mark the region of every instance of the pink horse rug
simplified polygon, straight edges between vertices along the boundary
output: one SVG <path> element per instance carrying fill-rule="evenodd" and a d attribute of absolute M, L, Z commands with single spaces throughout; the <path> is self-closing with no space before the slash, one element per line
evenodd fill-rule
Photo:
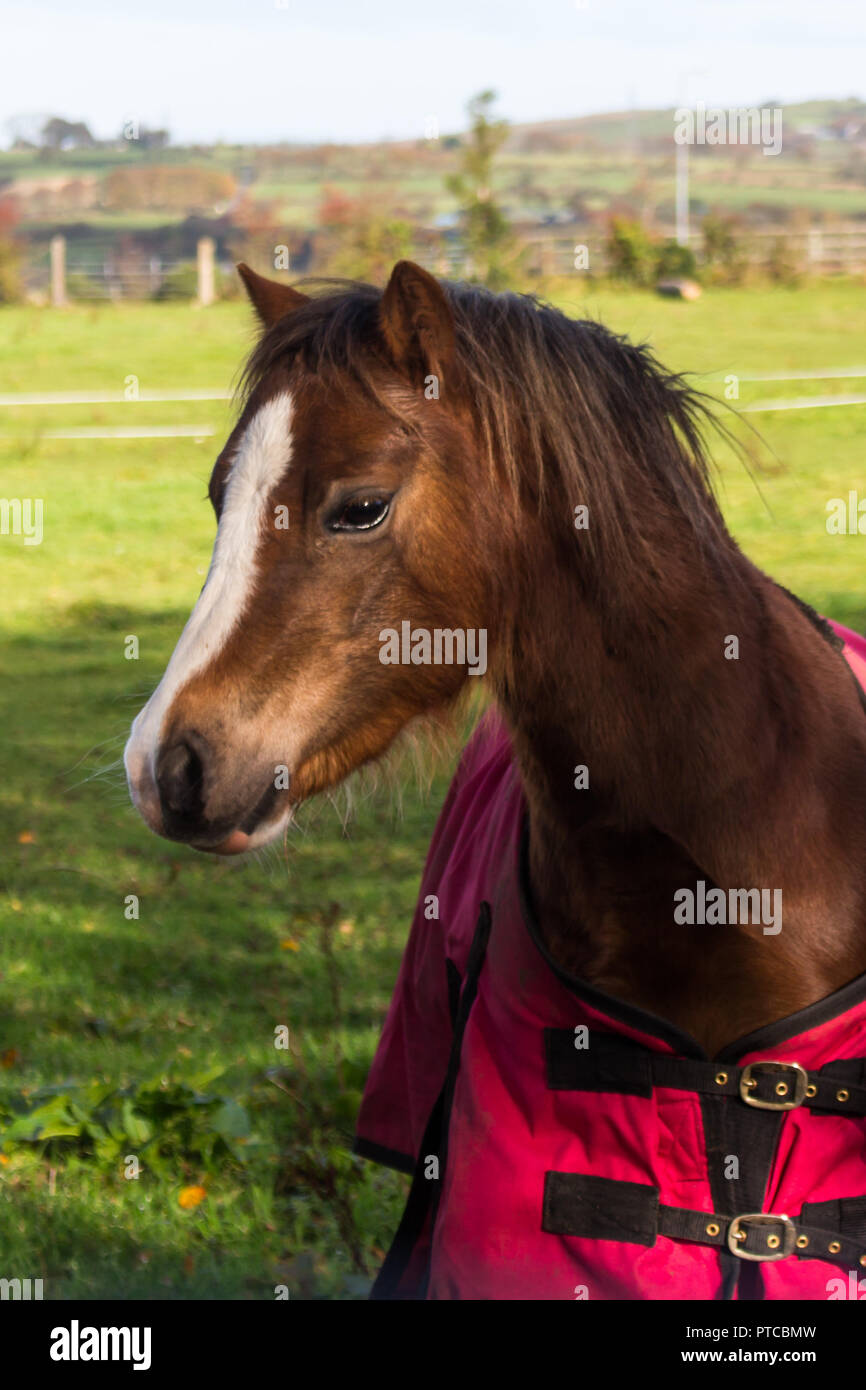
<path fill-rule="evenodd" d="M 866 1271 L 866 975 L 790 1017 L 736 1040 L 711 1059 L 688 1033 L 561 972 L 546 951 L 536 922 L 526 868 L 526 808 L 507 733 L 496 716 L 487 715 L 463 754 L 431 844 L 409 941 L 359 1117 L 356 1152 L 415 1175 L 406 1210 L 373 1297 L 451 1299 L 832 1299 L 835 1287 Z M 836 625 L 852 673 L 866 689 L 866 640 Z"/>

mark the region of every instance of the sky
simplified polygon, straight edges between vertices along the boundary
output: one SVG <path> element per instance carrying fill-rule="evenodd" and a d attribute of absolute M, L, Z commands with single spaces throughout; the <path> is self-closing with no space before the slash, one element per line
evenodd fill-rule
<path fill-rule="evenodd" d="M 866 95 L 866 3 L 862 0 L 625 0 L 356 0 L 56 0 L 0 1 L 0 25 L 5 53 L 0 82 L 0 140 L 7 141 L 9 117 L 44 112 L 86 121 L 97 136 L 115 135 L 126 120 L 169 128 L 175 141 L 359 141 L 423 136 L 432 118 L 442 133 L 464 127 L 466 99 L 486 87 L 498 91 L 500 113 L 512 121 L 541 120 L 615 110 L 695 104 L 725 107 Z"/>

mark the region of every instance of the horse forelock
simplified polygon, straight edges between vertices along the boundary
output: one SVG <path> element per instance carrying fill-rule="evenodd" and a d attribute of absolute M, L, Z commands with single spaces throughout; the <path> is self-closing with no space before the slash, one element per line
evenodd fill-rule
<path fill-rule="evenodd" d="M 679 375 L 665 370 L 645 345 L 636 345 L 593 320 L 575 320 L 531 295 L 493 293 L 476 285 L 443 284 L 455 322 L 458 387 L 473 416 L 482 464 L 491 487 L 499 489 L 502 503 L 519 510 L 529 497 L 542 514 L 561 518 L 582 502 L 592 510 L 593 524 L 583 539 L 587 552 L 627 568 L 650 552 L 639 505 L 642 497 L 690 530 L 704 550 L 725 551 L 726 532 L 713 491 L 713 469 L 704 440 L 709 428 L 725 432 L 713 415 L 712 403 Z M 241 395 L 247 401 L 272 372 L 300 364 L 308 371 L 345 388 L 357 387 L 391 414 L 401 415 L 393 396 L 382 389 L 387 360 L 377 322 L 382 292 L 371 285 L 348 281 L 318 281 L 304 284 L 311 298 L 267 330 L 251 355 L 242 378 Z"/>

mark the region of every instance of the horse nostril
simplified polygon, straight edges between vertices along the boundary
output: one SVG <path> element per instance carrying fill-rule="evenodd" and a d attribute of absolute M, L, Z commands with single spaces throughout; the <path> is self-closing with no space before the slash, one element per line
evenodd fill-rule
<path fill-rule="evenodd" d="M 201 753 L 186 740 L 180 740 L 162 751 L 157 764 L 156 780 L 164 811 L 173 816 L 187 818 L 200 815 L 203 803 L 202 792 L 204 765 Z"/>

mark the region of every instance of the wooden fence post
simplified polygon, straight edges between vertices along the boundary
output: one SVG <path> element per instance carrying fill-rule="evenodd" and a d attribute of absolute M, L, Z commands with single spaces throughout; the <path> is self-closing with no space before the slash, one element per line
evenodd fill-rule
<path fill-rule="evenodd" d="M 214 258 L 215 244 L 213 239 L 209 237 L 201 237 L 197 245 L 197 276 L 198 304 L 203 307 L 212 304 L 215 298 L 215 269 Z"/>
<path fill-rule="evenodd" d="M 54 235 L 50 241 L 50 300 L 53 307 L 63 307 L 67 304 L 66 285 L 66 244 L 65 237 L 61 235 Z"/>

